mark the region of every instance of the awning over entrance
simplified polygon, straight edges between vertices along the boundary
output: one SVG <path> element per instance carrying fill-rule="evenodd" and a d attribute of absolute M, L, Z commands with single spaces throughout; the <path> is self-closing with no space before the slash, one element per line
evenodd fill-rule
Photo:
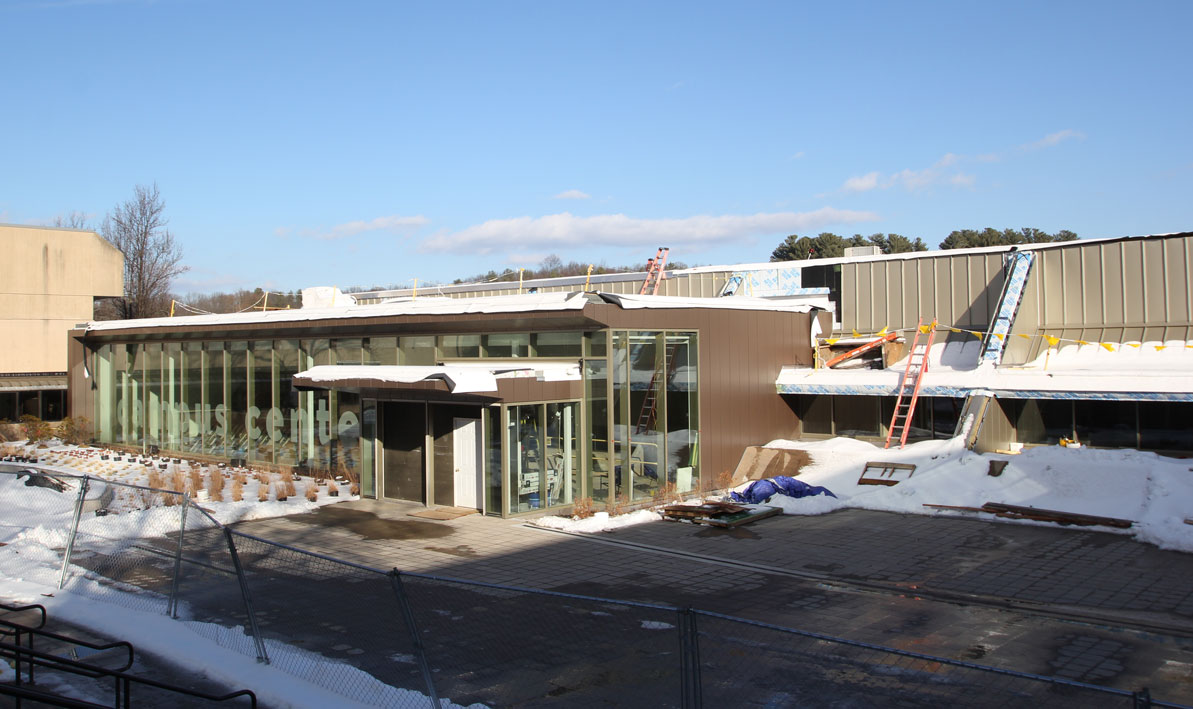
<path fill-rule="evenodd" d="M 67 390 L 67 378 L 65 373 L 59 375 L 51 374 L 10 374 L 0 375 L 0 392 L 30 391 L 45 390 Z"/>
<path fill-rule="evenodd" d="M 484 363 L 477 362 L 435 366 L 349 365 L 320 365 L 294 375 L 293 383 L 295 387 L 325 389 L 348 388 L 366 388 L 391 389 L 418 382 L 443 381 L 452 393 L 496 392 L 498 378 L 532 377 L 540 381 L 581 380 L 579 363 L 560 363 L 542 362 L 530 364 Z"/>

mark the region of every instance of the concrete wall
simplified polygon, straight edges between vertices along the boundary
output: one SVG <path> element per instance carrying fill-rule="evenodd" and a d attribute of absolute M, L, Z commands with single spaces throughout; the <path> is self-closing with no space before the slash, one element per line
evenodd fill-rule
<path fill-rule="evenodd" d="M 3 256 L 0 283 L 0 340 L 6 344 L 0 351 L 0 372 L 11 373 L 34 372 L 59 372 L 67 370 L 67 333 L 78 323 L 90 320 L 93 315 L 93 298 L 97 296 L 120 296 L 123 292 L 123 256 L 117 249 L 92 231 L 26 226 L 0 225 L 0 252 Z"/>

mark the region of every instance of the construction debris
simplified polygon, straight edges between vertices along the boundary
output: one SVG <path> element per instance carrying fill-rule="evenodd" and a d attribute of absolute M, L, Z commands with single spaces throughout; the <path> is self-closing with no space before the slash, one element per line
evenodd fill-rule
<path fill-rule="evenodd" d="M 700 505 L 670 505 L 663 508 L 663 519 L 674 521 L 683 521 L 725 528 L 731 528 L 740 526 L 782 513 L 782 509 L 778 507 L 756 506 L 722 502 L 707 502 Z"/>
<path fill-rule="evenodd" d="M 917 468 L 913 463 L 876 462 L 867 462 L 862 474 L 858 481 L 858 485 L 872 485 L 893 486 L 904 480 L 909 479 Z"/>
<path fill-rule="evenodd" d="M 1051 522 L 1063 525 L 1094 526 L 1105 526 L 1117 528 L 1130 528 L 1134 523 L 1130 520 L 1099 516 L 991 502 L 986 502 L 981 508 L 973 507 L 929 504 L 925 503 L 924 507 L 959 511 L 987 513 L 1003 518 L 1012 519 L 1028 519 L 1038 521 Z"/>

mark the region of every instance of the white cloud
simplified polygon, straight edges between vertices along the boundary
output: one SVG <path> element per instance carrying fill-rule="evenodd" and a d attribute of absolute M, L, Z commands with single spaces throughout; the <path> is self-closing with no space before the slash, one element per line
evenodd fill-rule
<path fill-rule="evenodd" d="M 861 192 L 873 190 L 879 186 L 879 173 L 875 171 L 862 176 L 858 176 L 852 177 L 846 180 L 842 188 L 847 192 Z"/>
<path fill-rule="evenodd" d="M 1051 147 L 1070 139 L 1084 139 L 1085 135 L 1081 132 L 1070 129 L 1065 129 L 1047 135 L 1042 139 L 1023 145 L 1018 148 L 1022 151 L 1031 151 Z"/>
<path fill-rule="evenodd" d="M 325 231 L 309 231 L 304 234 L 323 240 L 334 240 L 346 238 L 369 232 L 384 232 L 397 235 L 410 233 L 424 226 L 429 223 L 429 219 L 421 215 L 413 216 L 392 215 L 379 217 L 366 221 L 358 220 L 336 225 Z"/>
<path fill-rule="evenodd" d="M 904 169 L 886 176 L 876 171 L 859 176 L 849 177 L 840 188 L 845 192 L 863 192 L 879 189 L 884 190 L 899 186 L 909 191 L 918 191 L 941 182 L 956 185 L 972 186 L 976 180 L 975 176 L 949 172 L 945 169 L 951 167 L 964 160 L 964 156 L 951 153 L 947 153 L 929 167 L 919 170 Z"/>
<path fill-rule="evenodd" d="M 566 212 L 552 215 L 491 220 L 454 232 L 445 232 L 426 239 L 419 249 L 423 251 L 463 251 L 486 253 L 499 249 L 519 249 L 612 246 L 639 246 L 644 243 L 667 243 L 673 246 L 698 246 L 775 234 L 787 234 L 819 228 L 825 225 L 877 220 L 878 216 L 871 212 L 846 210 L 824 207 L 811 212 L 784 212 L 747 215 L 705 215 L 668 219 L 641 219 L 619 214 L 578 217 Z"/>
<path fill-rule="evenodd" d="M 590 199 L 590 195 L 574 188 L 560 193 L 553 196 L 553 199 L 570 199 L 581 200 Z"/>
<path fill-rule="evenodd" d="M 806 156 L 804 151 L 799 151 L 790 157 L 791 160 L 797 160 L 801 159 Z"/>

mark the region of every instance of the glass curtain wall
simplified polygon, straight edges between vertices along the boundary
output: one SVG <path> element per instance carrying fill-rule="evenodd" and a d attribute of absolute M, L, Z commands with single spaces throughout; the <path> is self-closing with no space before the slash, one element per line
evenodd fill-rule
<path fill-rule="evenodd" d="M 505 406 L 508 418 L 505 446 L 508 476 L 508 511 L 513 514 L 572 504 L 580 488 L 579 445 L 577 430 L 579 423 L 579 402 L 557 402 Z"/>
<path fill-rule="evenodd" d="M 362 403 L 359 395 L 340 392 L 298 392 L 291 386 L 292 375 L 315 364 L 330 364 L 338 357 L 360 364 L 368 352 L 360 339 L 337 342 L 334 351 L 328 340 L 295 340 L 221 341 L 102 345 L 94 356 L 96 438 L 101 442 L 137 446 L 157 445 L 169 451 L 237 458 L 263 464 L 306 465 L 327 475 L 341 475 L 362 484 L 361 467 L 371 464 L 372 451 L 361 451 L 364 445 L 371 446 L 375 430 L 375 404 L 370 403 L 372 433 L 362 427 Z M 396 358 L 396 338 L 378 348 Z"/>

